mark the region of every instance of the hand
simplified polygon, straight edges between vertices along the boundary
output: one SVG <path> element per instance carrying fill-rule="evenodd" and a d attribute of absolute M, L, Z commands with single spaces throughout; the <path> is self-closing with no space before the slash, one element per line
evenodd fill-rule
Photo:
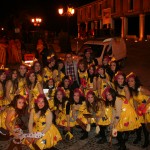
<path fill-rule="evenodd" d="M 18 88 L 15 93 L 16 95 L 20 94 L 21 91 L 20 88 Z"/>

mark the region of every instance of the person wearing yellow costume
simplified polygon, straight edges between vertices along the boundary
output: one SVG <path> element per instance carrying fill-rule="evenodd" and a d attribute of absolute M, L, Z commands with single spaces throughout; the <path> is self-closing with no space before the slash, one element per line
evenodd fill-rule
<path fill-rule="evenodd" d="M 2 108 L 2 107 L 7 105 L 8 103 L 9 105 L 9 101 L 5 98 L 5 84 L 6 78 L 6 74 L 4 69 L 0 69 L 0 108 Z"/>
<path fill-rule="evenodd" d="M 102 97 L 102 94 L 104 90 L 107 86 L 111 86 L 111 85 L 108 74 L 106 73 L 104 67 L 101 65 L 100 64 L 97 68 L 96 72 L 97 74 L 97 86 L 98 96 L 101 97 Z"/>
<path fill-rule="evenodd" d="M 20 64 L 18 71 L 19 72 L 18 77 L 18 94 L 19 94 L 25 97 L 26 98 L 28 98 L 27 81 L 26 80 L 27 67 L 23 64 Z"/>
<path fill-rule="evenodd" d="M 35 104 L 35 106 L 32 110 L 30 114 L 29 125 L 29 133 L 33 133 L 40 132 L 44 134 L 45 135 L 38 139 L 34 139 L 26 138 L 28 139 L 24 142 L 33 150 L 40 150 L 54 148 L 60 140 L 62 140 L 60 133 L 54 124 L 53 125 L 52 119 L 53 117 L 51 112 L 49 108 L 48 102 L 46 98 L 42 93 L 41 95 L 39 95 Z"/>
<path fill-rule="evenodd" d="M 87 113 L 86 112 L 86 104 L 84 95 L 82 91 L 80 90 L 82 89 L 76 88 L 73 92 L 73 98 L 72 96 L 73 102 L 72 109 L 73 113 L 73 117 L 75 121 L 76 119 L 76 126 L 80 126 L 82 129 L 84 133 L 84 135 L 80 138 L 81 140 L 85 138 L 88 134 L 88 133 L 85 129 L 85 127 L 88 123 L 87 118 L 85 118 L 83 114 Z"/>
<path fill-rule="evenodd" d="M 124 73 L 120 71 L 119 71 L 115 74 L 114 81 L 114 86 L 116 91 L 121 95 L 125 96 L 128 101 L 130 100 L 130 94 L 129 89 L 126 83 L 126 77 Z"/>
<path fill-rule="evenodd" d="M 8 140 L 10 135 L 16 138 L 16 139 L 20 139 L 19 138 L 18 132 L 17 134 L 14 129 L 17 127 L 16 120 L 21 114 L 23 114 L 26 104 L 25 106 L 25 101 L 24 97 L 23 97 L 20 95 L 16 95 L 9 105 L 6 107 L 5 108 L 0 114 L 0 130 L 2 130 L 1 132 L 2 134 L 5 130 L 6 132 L 7 130 L 8 134 L 6 134 L 6 138 L 4 135 L 0 134 L 0 138 L 3 139 L 4 137 L 7 141 Z M 12 150 L 14 147 L 18 146 L 16 147 L 20 148 L 20 145 L 13 143 L 13 140 L 11 140 L 11 142 L 8 148 L 6 149 L 8 150 Z"/>
<path fill-rule="evenodd" d="M 101 99 L 98 98 L 93 91 L 89 91 L 86 96 L 86 112 L 85 110 L 86 114 L 88 114 L 92 116 L 88 118 L 88 123 L 86 129 L 87 133 L 88 132 L 92 129 L 89 128 L 91 128 L 91 124 L 94 124 L 92 123 L 96 124 L 96 134 L 99 134 L 100 129 L 100 125 L 99 123 L 102 116 L 103 118 L 104 114 L 103 105 Z M 103 141 L 106 141 L 105 129 L 103 128 L 102 127 L 101 133 Z M 88 136 L 88 134 L 84 136 L 83 134 L 83 139 L 87 138 Z"/>
<path fill-rule="evenodd" d="M 62 80 L 63 79 L 65 75 L 65 71 L 64 62 L 61 60 L 57 60 L 57 69 L 54 69 L 52 78 L 53 78 L 55 82 L 55 86 L 57 87 L 61 84 Z"/>
<path fill-rule="evenodd" d="M 48 56 L 47 59 L 47 65 L 43 70 L 43 80 L 45 84 L 48 79 L 49 81 L 49 78 L 52 78 L 55 65 L 55 57 L 53 54 L 52 56 Z"/>
<path fill-rule="evenodd" d="M 117 137 L 119 144 L 120 147 L 118 148 L 121 150 L 126 150 L 126 144 L 125 146 L 126 138 L 126 133 L 128 136 L 128 132 L 137 129 L 141 126 L 141 124 L 136 113 L 134 109 L 126 98 L 125 96 L 120 95 L 113 89 L 109 87 L 108 86 L 106 90 L 105 88 L 105 93 L 106 101 L 107 103 L 111 103 L 112 107 L 114 107 L 114 111 L 112 119 L 112 124 L 113 130 L 116 130 L 117 132 Z"/>
<path fill-rule="evenodd" d="M 96 70 L 94 65 L 90 65 L 87 71 L 88 75 L 87 82 L 87 86 L 85 90 L 85 96 L 89 90 L 95 91 L 93 92 L 97 95 L 95 96 L 98 96 L 97 89 L 97 85 L 96 81 L 97 83 L 97 78 L 95 72 Z"/>
<path fill-rule="evenodd" d="M 32 70 L 30 70 L 27 75 L 27 83 L 29 90 L 29 107 L 30 109 L 34 107 L 35 100 L 37 99 L 38 95 L 43 94 L 43 89 L 41 83 L 37 81 L 37 77 L 34 71 Z"/>
<path fill-rule="evenodd" d="M 7 99 L 9 103 L 13 100 L 14 96 L 18 94 L 18 81 L 17 76 L 18 78 L 18 73 L 16 69 L 12 69 L 10 73 L 10 80 L 9 78 L 6 82 L 6 99 Z"/>
<path fill-rule="evenodd" d="M 71 139 L 73 137 L 72 132 L 73 128 L 75 125 L 75 121 L 73 117 L 71 106 L 71 103 L 70 103 L 65 95 L 65 93 L 63 89 L 64 88 L 58 87 L 55 94 L 55 98 L 54 99 L 55 105 L 57 108 L 55 112 L 56 118 L 56 124 L 62 127 L 64 131 L 65 135 L 67 139 Z"/>
<path fill-rule="evenodd" d="M 43 90 L 48 89 L 47 91 L 48 92 L 44 94 L 46 95 L 49 105 L 50 109 L 53 113 L 54 110 L 56 110 L 56 106 L 54 104 L 54 98 L 56 90 L 55 84 L 53 79 L 52 78 L 50 79 L 46 82 L 46 85 Z"/>
<path fill-rule="evenodd" d="M 136 132 L 137 136 L 135 140 L 134 139 L 134 144 L 137 144 L 140 140 L 141 142 L 141 132 L 143 129 L 144 135 L 144 145 L 142 146 L 143 148 L 148 147 L 149 143 L 149 133 L 146 127 L 146 124 L 149 123 L 150 123 L 150 90 L 149 90 L 143 86 L 142 85 L 140 81 L 136 75 L 132 72 L 127 76 L 127 80 L 126 78 L 130 91 L 131 95 L 133 98 L 134 102 L 134 106 L 137 113 L 140 121 L 142 125 L 142 127 L 138 130 Z M 141 106 L 145 106 L 141 109 L 140 108 Z"/>
<path fill-rule="evenodd" d="M 59 87 L 62 87 L 65 92 L 66 97 L 69 98 L 70 98 L 70 95 L 72 91 L 71 86 L 71 82 L 69 76 L 64 76 L 64 78 L 63 78 L 61 83 Z"/>
<path fill-rule="evenodd" d="M 87 86 L 87 80 L 88 76 L 87 67 L 86 61 L 84 59 L 80 59 L 82 60 L 79 60 L 78 65 L 78 73 L 80 84 L 80 88 L 83 90 L 85 90 Z"/>
<path fill-rule="evenodd" d="M 41 82 L 39 83 L 43 84 L 42 71 L 42 67 L 39 61 L 35 61 L 33 64 L 32 68 L 34 71 L 36 73 L 38 82 Z"/>

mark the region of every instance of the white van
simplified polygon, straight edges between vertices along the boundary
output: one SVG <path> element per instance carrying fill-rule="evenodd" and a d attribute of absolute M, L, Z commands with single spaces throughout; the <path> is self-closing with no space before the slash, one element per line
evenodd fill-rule
<path fill-rule="evenodd" d="M 123 67 L 127 56 L 126 44 L 123 38 L 117 37 L 114 38 L 108 38 L 104 40 L 97 39 L 95 40 L 90 40 L 84 43 L 81 48 L 78 52 L 78 56 L 83 56 L 84 52 L 84 50 L 90 47 L 93 51 L 94 57 L 98 60 L 98 64 L 102 64 L 102 61 L 103 57 L 107 55 L 112 58 L 113 56 L 117 62 L 118 61 L 121 66 Z"/>

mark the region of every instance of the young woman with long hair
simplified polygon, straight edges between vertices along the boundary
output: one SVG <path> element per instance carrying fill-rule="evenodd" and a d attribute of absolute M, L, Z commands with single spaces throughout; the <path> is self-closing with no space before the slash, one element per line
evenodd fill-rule
<path fill-rule="evenodd" d="M 11 136 L 12 136 L 16 138 L 17 139 L 19 139 L 19 134 L 15 132 L 15 128 L 19 126 L 16 123 L 17 118 L 23 114 L 25 110 L 26 105 L 25 103 L 25 99 L 24 97 L 20 95 L 16 95 L 9 105 L 0 113 L 0 129 L 3 129 L 2 132 L 4 131 L 8 131 L 8 134 L 5 134 L 9 137 L 5 138 L 8 140 L 10 135 Z M 14 149 L 12 148 L 16 146 L 13 142 L 14 141 L 11 141 L 11 143 L 8 148 L 8 150 Z M 1 138 L 4 138 L 4 134 L 3 137 Z"/>
<path fill-rule="evenodd" d="M 106 90 L 105 88 L 105 92 L 104 96 L 106 97 L 106 102 L 114 108 L 114 114 L 113 112 L 112 122 L 111 126 L 112 126 L 113 135 L 117 135 L 117 138 L 119 142 L 119 150 L 126 150 L 126 144 L 125 146 L 126 138 L 126 133 L 128 136 L 128 132 L 139 128 L 141 125 L 137 115 L 134 109 L 128 101 L 125 96 L 120 95 L 113 89 L 109 87 Z M 115 133 L 116 132 L 118 133 Z"/>
<path fill-rule="evenodd" d="M 59 141 L 62 139 L 60 134 L 58 130 L 54 124 L 53 124 L 52 120 L 53 116 L 51 111 L 50 111 L 48 102 L 45 96 L 46 95 L 40 94 L 37 98 L 35 102 L 35 104 L 34 109 L 31 110 L 29 122 L 29 133 L 33 133 L 40 132 L 44 134 L 44 136 L 38 139 L 32 139 L 28 138 L 29 146 L 31 149 L 40 150 L 53 148 L 58 142 Z"/>
<path fill-rule="evenodd" d="M 127 75 L 127 79 L 126 79 L 130 92 L 131 96 L 133 99 L 133 101 L 134 107 L 136 111 L 140 121 L 142 125 L 143 126 L 136 131 L 137 136 L 133 143 L 136 144 L 141 141 L 141 132 L 143 129 L 144 135 L 144 145 L 142 146 L 143 148 L 148 147 L 149 143 L 149 133 L 146 127 L 146 124 L 149 123 L 150 123 L 150 90 L 143 86 L 142 85 L 138 77 L 132 72 L 131 73 Z"/>

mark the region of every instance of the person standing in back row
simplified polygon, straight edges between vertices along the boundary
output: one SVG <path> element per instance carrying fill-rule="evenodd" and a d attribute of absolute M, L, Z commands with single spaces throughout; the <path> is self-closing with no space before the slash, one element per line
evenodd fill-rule
<path fill-rule="evenodd" d="M 65 67 L 65 71 L 66 75 L 67 75 L 71 78 L 72 84 L 71 88 L 74 89 L 79 87 L 78 70 L 77 72 L 77 63 L 74 59 L 73 61 L 72 54 L 71 53 L 67 53 L 66 56 Z"/>

